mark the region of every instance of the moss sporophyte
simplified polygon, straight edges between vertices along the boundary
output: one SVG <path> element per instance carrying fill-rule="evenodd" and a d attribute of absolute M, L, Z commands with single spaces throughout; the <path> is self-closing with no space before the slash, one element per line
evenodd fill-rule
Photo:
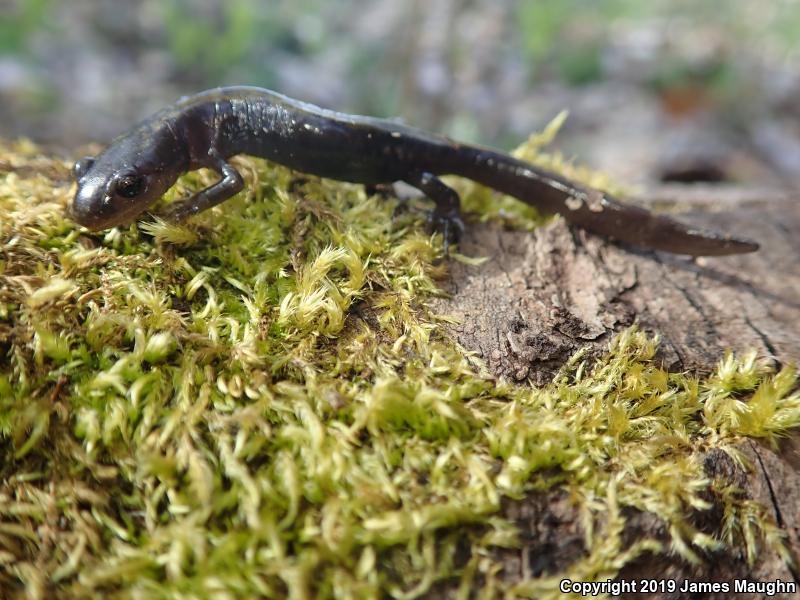
<path fill-rule="evenodd" d="M 796 371 L 788 367 L 776 373 L 754 355 L 723 357 L 714 373 L 703 379 L 663 370 L 653 359 L 658 342 L 633 328 L 622 332 L 596 362 L 576 354 L 545 387 L 517 386 L 493 379 L 476 359 L 448 338 L 428 303 L 444 270 L 440 236 L 428 236 L 412 211 L 393 218 L 393 202 L 365 195 L 362 187 L 295 175 L 258 159 L 237 159 L 248 185 L 222 212 L 206 211 L 184 227 L 153 220 L 91 236 L 64 215 L 72 190 L 66 165 L 24 142 L 0 145 L 0 433 L 3 469 L 0 484 L 0 588 L 34 597 L 206 597 L 219 594 L 278 597 L 414 597 L 447 580 L 465 596 L 473 588 L 488 596 L 557 596 L 559 580 L 605 581 L 644 552 L 675 553 L 694 563 L 709 549 L 740 547 L 752 562 L 765 547 L 789 560 L 781 531 L 765 508 L 741 495 L 730 481 L 706 476 L 702 456 L 721 451 L 741 462 L 735 443 L 744 435 L 774 443 L 800 421 Z M 501 550 L 523 544 L 512 520 L 501 509 L 504 501 L 561 490 L 580 521 L 584 549 L 575 561 L 550 574 L 513 583 L 502 574 Z M 527 207 L 459 182 L 468 211 L 530 227 L 539 219 Z M 662 522 L 666 537 L 631 542 L 623 533 L 631 510 Z M 694 526 L 691 515 L 714 504 L 722 511 L 722 531 L 713 537 Z M 166 201 L 211 183 L 212 173 L 187 174 L 168 195 Z M 560 168 L 561 162 L 538 151 L 543 138 L 532 138 L 526 156 Z"/>

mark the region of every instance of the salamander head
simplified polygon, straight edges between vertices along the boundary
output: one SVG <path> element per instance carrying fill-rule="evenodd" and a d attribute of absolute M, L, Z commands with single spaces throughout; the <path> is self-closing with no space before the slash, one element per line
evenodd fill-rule
<path fill-rule="evenodd" d="M 85 157 L 77 161 L 72 170 L 78 185 L 71 209 L 71 217 L 80 224 L 92 230 L 100 230 L 129 222 L 159 199 L 173 185 L 181 171 L 171 163 L 153 159 L 160 154 L 147 147 L 129 148 L 127 144 L 114 143 L 97 157 Z"/>

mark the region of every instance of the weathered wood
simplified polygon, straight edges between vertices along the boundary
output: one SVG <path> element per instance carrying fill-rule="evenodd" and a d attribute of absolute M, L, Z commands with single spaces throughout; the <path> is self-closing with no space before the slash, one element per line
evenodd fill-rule
<path fill-rule="evenodd" d="M 748 255 L 693 260 L 666 254 L 620 247 L 568 227 L 559 219 L 531 234 L 488 225 L 470 225 L 460 250 L 470 256 L 488 256 L 491 260 L 478 268 L 454 263 L 448 284 L 451 297 L 438 302 L 437 309 L 462 319 L 452 332 L 463 346 L 478 353 L 496 375 L 520 382 L 543 383 L 577 349 L 588 345 L 596 352 L 603 352 L 611 335 L 635 322 L 662 337 L 661 359 L 669 369 L 709 372 L 727 349 L 740 353 L 754 348 L 777 363 L 800 362 L 800 195 L 716 186 L 667 186 L 647 192 L 648 203 L 689 223 L 755 239 L 763 245 L 759 252 Z M 800 438 L 794 436 L 777 452 L 749 439 L 739 447 L 753 467 L 744 471 L 722 452 L 713 451 L 703 458 L 709 478 L 720 474 L 740 485 L 745 495 L 770 508 L 778 524 L 785 530 L 792 553 L 800 557 Z M 582 555 L 581 534 L 574 512 L 558 493 L 550 493 L 507 504 L 503 512 L 519 525 L 524 546 L 518 551 L 503 551 L 504 573 L 510 580 L 557 572 Z M 709 558 L 705 565 L 691 566 L 676 556 L 645 556 L 626 567 L 620 578 L 645 577 L 726 581 L 744 577 L 760 580 L 792 580 L 797 578 L 778 557 L 764 554 L 752 568 L 740 551 L 730 551 Z M 668 543 L 668 533 L 652 514 L 628 514 L 628 538 L 654 537 Z M 700 530 L 718 534 L 721 513 L 713 509 L 693 515 Z"/>
<path fill-rule="evenodd" d="M 707 187 L 692 188 L 666 187 L 649 194 L 650 202 L 688 222 L 758 240 L 763 246 L 757 253 L 729 257 L 696 259 L 613 245 L 587 233 L 569 228 L 559 219 L 533 233 L 506 231 L 495 225 L 471 225 L 461 248 L 466 255 L 491 257 L 489 262 L 478 268 L 454 263 L 448 285 L 452 297 L 439 302 L 437 308 L 462 320 L 453 330 L 460 343 L 482 356 L 494 373 L 513 380 L 540 383 L 548 379 L 570 354 L 586 344 L 602 350 L 612 334 L 637 320 L 644 329 L 661 334 L 664 361 L 669 368 L 708 371 L 728 348 L 740 352 L 754 348 L 780 362 L 800 360 L 800 198 L 772 191 L 752 191 Z"/>

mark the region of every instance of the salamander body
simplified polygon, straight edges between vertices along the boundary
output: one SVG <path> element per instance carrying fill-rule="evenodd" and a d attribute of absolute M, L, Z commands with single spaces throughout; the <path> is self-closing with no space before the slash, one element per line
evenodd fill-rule
<path fill-rule="evenodd" d="M 209 90 L 187 97 L 149 117 L 113 141 L 98 157 L 83 157 L 73 168 L 78 185 L 72 208 L 73 219 L 94 231 L 130 222 L 160 198 L 183 173 L 206 166 L 220 174 L 220 180 L 191 197 L 175 203 L 166 217 L 178 222 L 224 201 L 243 189 L 243 178 L 227 160 L 238 153 L 258 156 L 308 174 L 372 186 L 402 181 L 419 189 L 436 204 L 431 214 L 431 223 L 444 234 L 446 244 L 463 231 L 458 194 L 439 179 L 440 175 L 451 174 L 465 177 L 515 197 L 547 213 L 559 213 L 570 223 L 594 233 L 640 246 L 688 255 L 723 255 L 755 251 L 757 243 L 688 227 L 669 217 L 619 202 L 605 193 L 587 187 L 493 149 L 465 144 L 388 120 L 335 112 L 256 87 L 232 87 Z"/>

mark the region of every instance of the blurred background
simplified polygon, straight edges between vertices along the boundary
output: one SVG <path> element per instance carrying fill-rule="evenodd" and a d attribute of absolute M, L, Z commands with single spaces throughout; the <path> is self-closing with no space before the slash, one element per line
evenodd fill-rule
<path fill-rule="evenodd" d="M 247 84 L 262 86 L 333 109 L 382 116 L 398 116 L 408 123 L 471 141 L 511 149 L 565 108 L 571 113 L 556 145 L 564 153 L 632 184 L 659 181 L 709 181 L 797 186 L 800 175 L 800 0 L 336 0 L 173 0 L 0 0 L 0 137 L 26 136 L 68 155 L 87 142 L 106 142 L 141 118 L 185 94 L 220 85 Z"/>

